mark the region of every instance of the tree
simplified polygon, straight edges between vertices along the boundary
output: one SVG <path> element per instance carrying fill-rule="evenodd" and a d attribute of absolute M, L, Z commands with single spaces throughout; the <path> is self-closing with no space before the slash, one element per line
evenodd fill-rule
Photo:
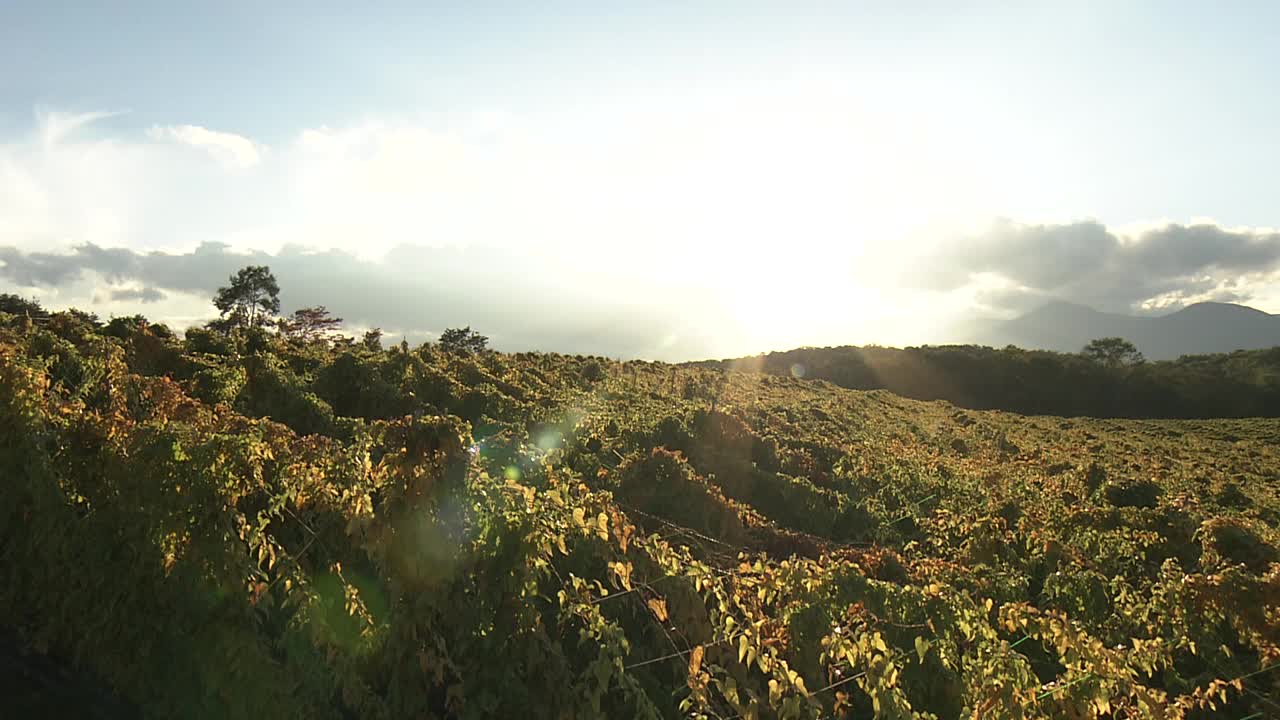
<path fill-rule="evenodd" d="M 1100 363 L 1108 367 L 1118 367 L 1134 365 L 1144 362 L 1144 358 L 1142 354 L 1134 344 L 1120 337 L 1108 337 L 1092 340 L 1082 349 L 1081 354 L 1093 361 Z"/>
<path fill-rule="evenodd" d="M 43 316 L 47 313 L 37 300 L 29 300 L 13 294 L 4 293 L 0 295 L 0 312 L 10 313 L 16 315 Z"/>
<path fill-rule="evenodd" d="M 64 312 L 76 320 L 89 326 L 96 327 L 102 326 L 99 318 L 95 313 L 83 311 L 76 308 L 70 308 Z"/>
<path fill-rule="evenodd" d="M 279 289 L 278 283 L 267 266 L 250 266 L 241 269 L 236 275 L 230 277 L 228 287 L 219 288 L 214 300 L 214 304 L 225 319 L 228 315 L 236 327 L 252 327 L 266 324 L 269 318 L 279 312 L 280 304 L 278 297 Z"/>
<path fill-rule="evenodd" d="M 324 306 L 298 309 L 289 317 L 280 322 L 281 332 L 287 337 L 310 341 L 320 339 L 337 330 L 343 322 L 342 318 L 332 317 Z"/>
<path fill-rule="evenodd" d="M 484 351 L 487 347 L 488 338 L 472 330 L 468 326 L 462 329 L 450 328 L 441 333 L 439 340 L 440 347 L 447 352 L 462 354 L 478 353 Z"/>
<path fill-rule="evenodd" d="M 148 322 L 146 318 L 139 314 L 130 316 L 113 317 L 106 325 L 103 331 L 104 334 L 119 338 L 124 339 L 143 328 L 148 327 Z"/>

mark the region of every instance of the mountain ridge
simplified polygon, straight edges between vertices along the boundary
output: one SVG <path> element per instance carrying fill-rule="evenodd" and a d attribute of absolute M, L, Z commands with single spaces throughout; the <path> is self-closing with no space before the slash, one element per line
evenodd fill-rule
<path fill-rule="evenodd" d="M 1012 319 L 980 325 L 968 334 L 967 341 L 996 347 L 1011 345 L 1028 348 L 1075 352 L 1094 338 L 1118 336 L 1131 341 L 1151 360 L 1171 360 L 1186 355 L 1199 355 L 1268 348 L 1280 345 L 1280 317 L 1252 307 L 1235 303 L 1205 302 L 1193 304 L 1163 315 L 1128 315 L 1097 310 L 1085 305 L 1056 300 Z"/>

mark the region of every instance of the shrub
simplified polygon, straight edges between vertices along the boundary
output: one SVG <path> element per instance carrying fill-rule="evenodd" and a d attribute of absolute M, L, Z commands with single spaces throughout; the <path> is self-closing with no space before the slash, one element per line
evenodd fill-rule
<path fill-rule="evenodd" d="M 1158 485 L 1151 481 L 1143 480 L 1111 483 L 1104 488 L 1104 496 L 1109 503 L 1117 507 L 1129 507 L 1152 508 L 1156 506 L 1162 491 Z"/>

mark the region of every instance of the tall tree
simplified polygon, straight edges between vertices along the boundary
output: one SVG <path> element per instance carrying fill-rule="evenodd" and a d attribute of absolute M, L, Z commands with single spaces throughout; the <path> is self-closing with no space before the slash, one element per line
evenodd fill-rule
<path fill-rule="evenodd" d="M 341 325 L 343 319 L 331 315 L 325 306 L 298 309 L 289 317 L 282 320 L 280 324 L 281 331 L 288 337 L 309 341 L 320 339 L 337 330 Z"/>
<path fill-rule="evenodd" d="M 1144 356 L 1133 343 L 1120 337 L 1108 337 L 1091 340 L 1081 351 L 1084 356 L 1094 361 L 1110 367 L 1119 367 L 1138 364 L 1144 362 Z"/>
<path fill-rule="evenodd" d="M 382 351 L 382 341 L 383 333 L 381 328 L 374 328 L 369 330 L 363 335 L 361 343 L 367 349 L 371 351 Z"/>
<path fill-rule="evenodd" d="M 277 281 L 268 266 L 249 266 L 241 269 L 236 275 L 230 277 L 230 286 L 219 288 L 213 302 L 223 317 L 230 316 L 235 325 L 242 327 L 250 327 L 263 325 L 279 311 L 280 303 L 278 298 L 279 288 Z"/>
<path fill-rule="evenodd" d="M 479 353 L 486 349 L 488 338 L 472 330 L 469 326 L 461 329 L 451 328 L 442 332 L 439 339 L 439 344 L 442 349 L 448 352 L 462 354 Z"/>

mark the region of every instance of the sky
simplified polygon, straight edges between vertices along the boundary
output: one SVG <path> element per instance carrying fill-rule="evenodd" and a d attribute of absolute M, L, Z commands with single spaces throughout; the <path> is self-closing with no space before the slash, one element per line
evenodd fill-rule
<path fill-rule="evenodd" d="M 1279 165 L 1280 6 L 1269 3 L 656 2 L 652 3 L 71 3 L 51 1 L 0 4 L 0 290 L 113 316 L 139 313 L 184 328 L 214 317 L 211 295 L 239 266 L 267 263 L 280 280 L 284 310 L 323 303 L 357 332 L 372 326 L 419 343 L 450 327 L 471 325 L 500 347 L 674 360 L 738 355 L 802 345 L 943 343 L 973 318 L 1010 317 L 1056 298 L 1115 312 L 1159 313 L 1204 300 L 1232 301 L 1280 313 L 1280 238 L 1274 174 Z"/>

